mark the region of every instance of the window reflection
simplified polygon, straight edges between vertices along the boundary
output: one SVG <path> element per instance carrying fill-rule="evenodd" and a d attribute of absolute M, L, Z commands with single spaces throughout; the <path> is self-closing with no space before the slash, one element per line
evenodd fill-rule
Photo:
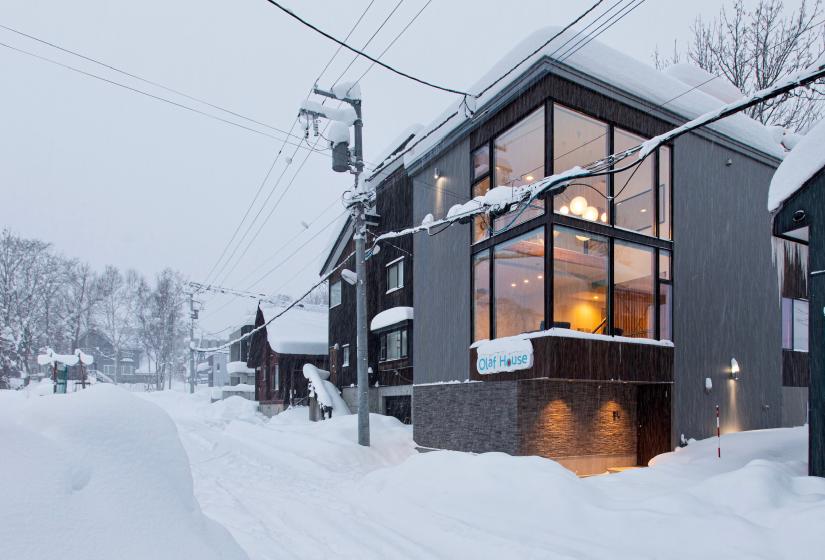
<path fill-rule="evenodd" d="M 576 166 L 584 166 L 607 156 L 608 146 L 608 125 L 579 113 L 558 105 L 554 105 L 553 128 L 553 169 L 556 174 Z M 562 193 L 554 196 L 554 210 L 558 213 L 582 218 L 592 221 L 609 222 L 605 176 L 575 180 L 580 185 L 571 185 Z"/>
<path fill-rule="evenodd" d="M 671 262 L 671 256 L 669 252 L 664 250 L 660 250 L 659 265 L 659 302 L 660 340 L 673 340 L 672 324 L 673 292 Z"/>
<path fill-rule="evenodd" d="M 476 179 L 486 174 L 489 170 L 489 145 L 486 144 L 472 153 L 473 170 L 473 178 Z"/>
<path fill-rule="evenodd" d="M 670 182 L 671 172 L 671 152 L 669 147 L 663 146 L 659 150 L 659 237 L 663 239 L 671 239 L 671 186 Z"/>
<path fill-rule="evenodd" d="M 473 241 L 474 243 L 488 238 L 490 234 L 489 216 L 485 214 L 481 214 L 473 217 Z M 487 177 L 473 185 L 472 197 L 482 196 L 490 190 L 490 179 Z"/>
<path fill-rule="evenodd" d="M 568 328 L 589 333 L 604 333 L 606 328 L 608 269 L 608 245 L 607 238 L 564 227 L 557 227 L 554 231 L 553 267 L 554 327 Z"/>
<path fill-rule="evenodd" d="M 617 240 L 614 245 L 614 334 L 630 337 L 645 338 L 655 338 L 654 324 L 654 280 L 653 267 L 655 251 L 651 248 L 623 242 Z"/>
<path fill-rule="evenodd" d="M 528 184 L 544 176 L 545 148 L 545 109 L 541 107 L 520 121 L 495 139 L 493 147 L 494 151 L 494 182 L 496 186 L 505 186 L 516 187 Z M 524 222 L 542 214 L 544 206 L 543 200 L 538 200 L 518 215 L 518 219 L 514 222 L 517 210 L 497 219 L 495 224 L 498 229 Z"/>
<path fill-rule="evenodd" d="M 495 337 L 503 337 L 541 329 L 544 316 L 544 236 L 543 229 L 538 229 L 497 246 L 494 250 L 495 262 L 494 272 L 495 292 Z"/>
<path fill-rule="evenodd" d="M 613 186 L 615 210 L 615 225 L 619 227 L 647 235 L 654 235 L 653 225 L 656 218 L 654 210 L 655 199 L 653 187 L 655 178 L 654 173 L 655 158 L 651 155 L 643 160 L 637 167 L 615 174 Z M 614 132 L 614 149 L 616 153 L 632 148 L 644 142 L 644 138 L 617 128 Z"/>
<path fill-rule="evenodd" d="M 473 341 L 490 339 L 490 264 L 489 251 L 484 251 L 473 256 L 473 283 L 474 287 L 473 300 L 473 316 L 474 320 L 473 333 Z"/>

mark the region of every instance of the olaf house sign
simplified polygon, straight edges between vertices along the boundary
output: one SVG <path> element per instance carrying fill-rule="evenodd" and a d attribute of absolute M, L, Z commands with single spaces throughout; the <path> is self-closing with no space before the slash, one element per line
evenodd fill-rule
<path fill-rule="evenodd" d="M 531 339 L 510 339 L 501 339 L 480 342 L 477 346 L 477 356 L 476 369 L 479 374 L 488 374 L 517 371 L 530 368 L 533 364 L 533 349 Z"/>

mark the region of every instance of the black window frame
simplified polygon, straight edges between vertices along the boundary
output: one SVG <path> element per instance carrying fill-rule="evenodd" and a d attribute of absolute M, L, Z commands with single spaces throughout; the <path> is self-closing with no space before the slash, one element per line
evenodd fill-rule
<path fill-rule="evenodd" d="M 380 334 L 380 343 L 379 362 L 382 363 L 403 360 L 408 358 L 408 351 L 409 335 L 407 326 L 389 329 Z M 388 349 L 387 338 L 389 334 L 399 333 L 399 357 L 388 358 Z"/>
<path fill-rule="evenodd" d="M 343 304 L 343 286 L 342 279 L 338 278 L 340 279 L 335 280 L 330 283 L 329 292 L 329 310 L 339 306 Z M 338 302 L 335 304 L 332 303 L 333 299 L 333 292 L 336 285 L 338 286 Z"/>
<path fill-rule="evenodd" d="M 607 237 L 609 244 L 607 323 L 607 334 L 614 335 L 614 241 L 619 240 L 652 248 L 654 252 L 654 330 L 656 339 L 661 341 L 661 329 L 659 313 L 662 283 L 671 285 L 671 299 L 675 289 L 673 285 L 675 228 L 673 218 L 674 194 L 674 148 L 672 144 L 664 144 L 669 158 L 667 186 L 669 190 L 668 220 L 670 231 L 669 238 L 660 238 L 661 211 L 660 190 L 662 146 L 649 156 L 653 158 L 654 180 L 654 209 L 656 214 L 651 236 L 615 226 L 614 175 L 608 175 L 606 187 L 609 199 L 609 223 L 595 222 L 555 212 L 551 194 L 544 195 L 544 213 L 495 234 L 489 228 L 485 239 L 475 240 L 475 227 L 469 228 L 470 264 L 470 343 L 475 342 L 475 277 L 472 265 L 477 254 L 489 251 L 489 338 L 495 339 L 495 261 L 493 257 L 495 246 L 542 226 L 545 232 L 544 321 L 545 328 L 553 324 L 553 264 L 554 246 L 552 232 L 557 225 Z M 472 199 L 475 186 L 485 179 L 490 179 L 491 189 L 495 169 L 494 144 L 497 138 L 544 105 L 545 129 L 545 176 L 553 175 L 553 111 L 556 100 L 548 98 L 526 109 L 516 118 L 506 123 L 485 141 L 470 147 L 469 194 Z M 559 102 L 561 106 L 606 123 L 608 127 L 608 152 L 613 154 L 615 128 L 647 138 L 647 134 L 624 124 L 597 116 L 582 108 Z M 473 154 L 487 147 L 489 167 L 485 173 L 475 176 L 473 165 Z M 660 258 L 662 250 L 670 254 L 671 279 L 660 279 Z M 676 338 L 671 306 L 671 342 Z"/>
<path fill-rule="evenodd" d="M 385 267 L 385 279 L 387 287 L 385 293 L 388 294 L 402 289 L 405 287 L 404 266 L 405 257 L 401 256 L 386 264 Z M 400 280 L 397 286 L 390 286 L 390 275 L 392 270 L 397 268 L 399 272 L 396 276 L 396 280 Z"/>

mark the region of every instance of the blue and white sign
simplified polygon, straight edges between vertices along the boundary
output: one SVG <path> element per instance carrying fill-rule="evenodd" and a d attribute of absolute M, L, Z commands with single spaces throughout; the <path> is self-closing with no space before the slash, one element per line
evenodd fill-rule
<path fill-rule="evenodd" d="M 533 364 L 533 347 L 530 339 L 500 339 L 481 342 L 477 347 L 477 356 L 476 369 L 479 374 L 488 374 L 517 371 L 530 368 Z"/>

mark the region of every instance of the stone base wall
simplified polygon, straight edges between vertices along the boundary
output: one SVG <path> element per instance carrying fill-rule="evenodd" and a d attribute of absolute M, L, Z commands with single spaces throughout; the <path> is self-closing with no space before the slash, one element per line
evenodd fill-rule
<path fill-rule="evenodd" d="M 579 474 L 591 474 L 605 471 L 607 467 L 633 466 L 637 464 L 638 437 L 637 396 L 639 386 L 631 384 L 555 381 L 540 379 L 536 380 L 455 383 L 413 386 L 414 441 L 421 447 L 476 452 L 500 451 L 516 455 L 537 455 L 554 459 Z"/>

